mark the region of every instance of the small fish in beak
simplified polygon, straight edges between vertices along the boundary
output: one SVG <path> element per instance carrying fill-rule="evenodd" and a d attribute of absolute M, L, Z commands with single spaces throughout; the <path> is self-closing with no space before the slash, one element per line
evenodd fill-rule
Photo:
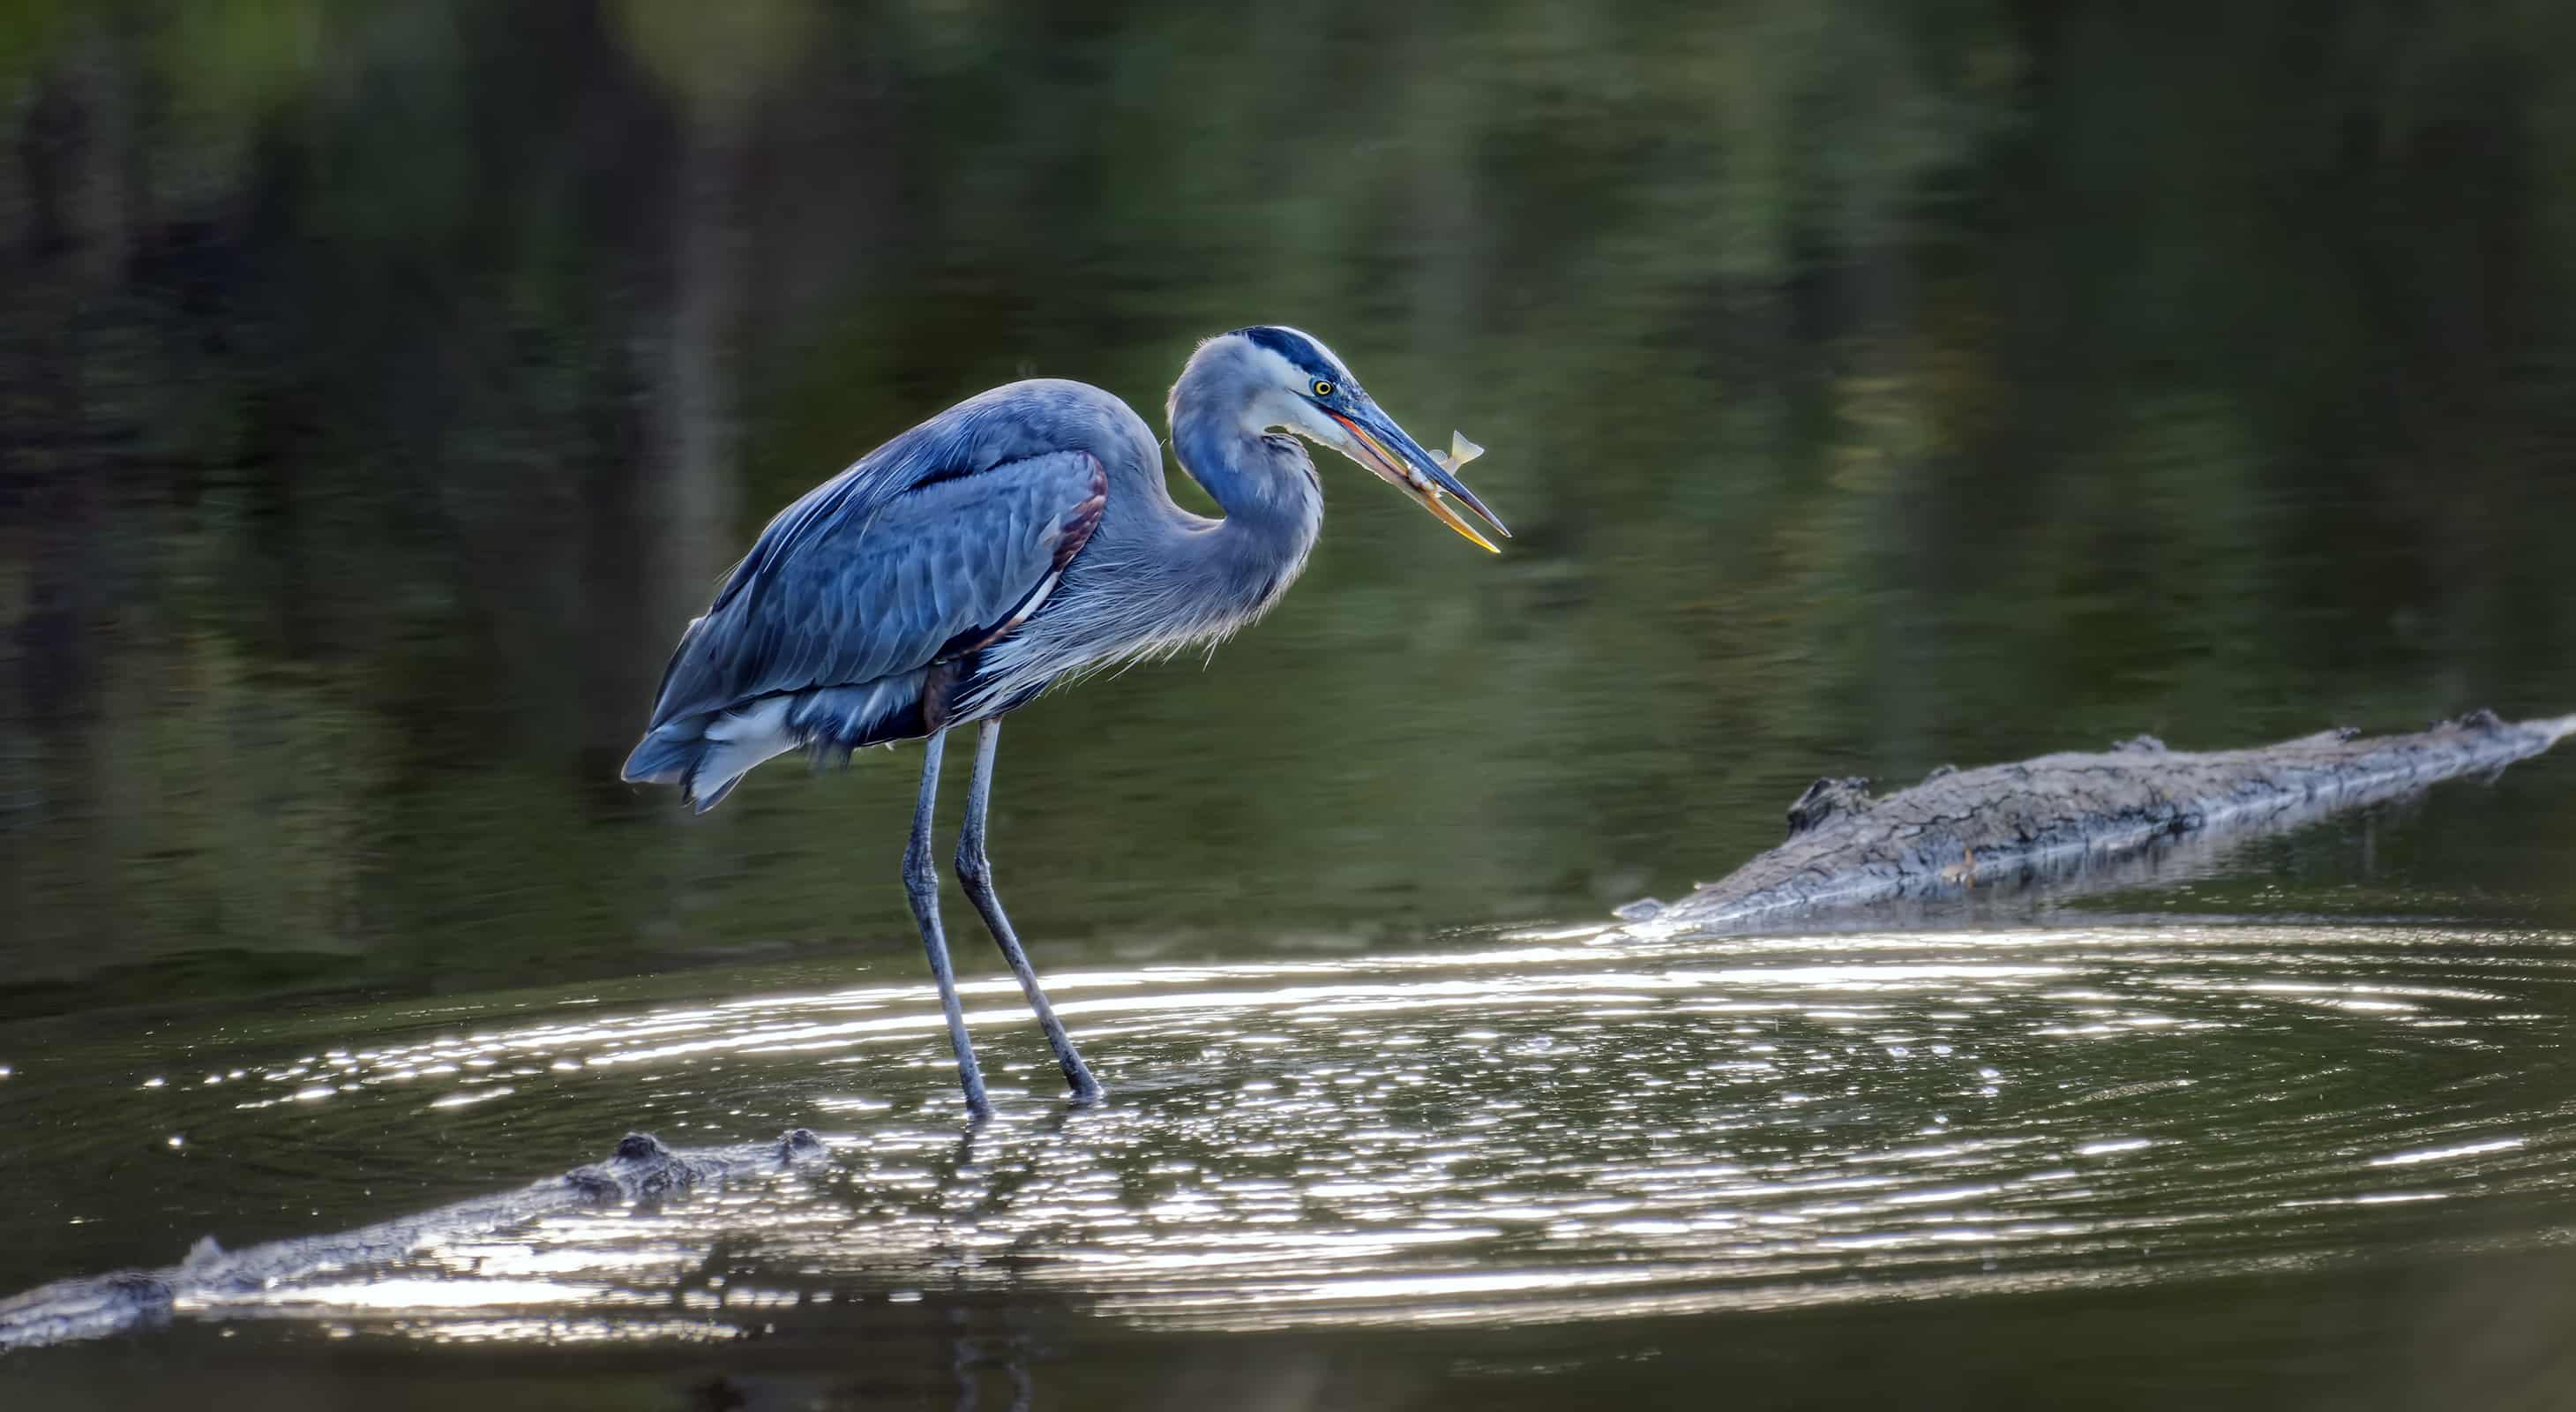
<path fill-rule="evenodd" d="M 1484 453 L 1485 448 L 1467 439 L 1462 432 L 1454 429 L 1450 449 L 1444 453 L 1435 453 L 1435 458 L 1444 470 L 1454 474 L 1466 464 Z"/>
<path fill-rule="evenodd" d="M 1446 526 L 1489 552 L 1500 553 L 1499 548 L 1448 506 L 1444 497 L 1455 497 L 1505 537 L 1510 532 L 1454 473 L 1455 469 L 1482 454 L 1483 449 L 1454 430 L 1450 451 L 1441 455 L 1420 446 L 1370 403 L 1355 416 L 1327 409 L 1328 414 L 1353 435 L 1351 457 L 1409 495 Z"/>
<path fill-rule="evenodd" d="M 1499 553 L 1500 549 L 1447 507 L 1442 498 L 1443 488 L 1426 478 L 1410 487 L 1433 515 L 1458 533 L 1490 552 Z M 1466 464 L 1484 453 L 1484 448 L 1464 437 L 1463 433 L 1453 428 L 1451 447 L 1447 451 L 1432 453 L 1435 463 L 1454 480 L 1456 472 Z M 1472 506 L 1501 532 L 1501 527 L 1478 502 Z"/>

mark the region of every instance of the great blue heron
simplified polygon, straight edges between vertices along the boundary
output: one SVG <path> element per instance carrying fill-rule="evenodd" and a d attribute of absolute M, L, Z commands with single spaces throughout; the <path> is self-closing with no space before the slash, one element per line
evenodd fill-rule
<path fill-rule="evenodd" d="M 780 512 L 683 636 L 667 667 L 646 735 L 623 766 L 625 780 L 678 784 L 699 813 L 717 805 L 752 767 L 794 748 L 835 757 L 867 745 L 924 737 L 925 761 L 902 877 L 937 982 L 969 1110 L 990 1112 L 945 947 L 931 844 L 945 734 L 968 721 L 982 724 L 955 870 L 1027 997 L 1078 1102 L 1102 1092 L 1049 1003 L 994 891 L 984 834 L 1001 717 L 1066 677 L 1220 640 L 1261 616 L 1297 577 L 1321 528 L 1321 482 L 1298 437 L 1330 447 L 1409 494 L 1451 528 L 1490 551 L 1495 547 L 1440 500 L 1453 495 L 1506 537 L 1509 532 L 1443 463 L 1395 424 L 1326 346 L 1296 329 L 1267 326 L 1231 331 L 1200 344 L 1170 393 L 1167 409 L 1177 461 L 1226 513 L 1211 521 L 1173 502 L 1151 430 L 1128 406 L 1099 388 L 1064 380 L 1020 381 L 970 398 L 881 446 Z"/>

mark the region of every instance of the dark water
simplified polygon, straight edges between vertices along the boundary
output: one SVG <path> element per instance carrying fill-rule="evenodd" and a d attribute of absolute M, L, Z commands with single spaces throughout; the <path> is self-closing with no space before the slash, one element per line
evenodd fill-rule
<path fill-rule="evenodd" d="M 2203 26 L 2089 6 L 1117 7 L 1034 16 L 1002 6 L 182 6 L 154 15 L 35 3 L 0 26 L 0 1066 L 0 1288 L 385 1219 L 559 1172 L 637 1127 L 707 1145 L 817 1127 L 831 1162 L 667 1204 L 443 1238 L 400 1271 L 325 1271 L 143 1340 L 0 1359 L 0 1403 L 587 1405 L 1565 1405 L 1726 1387 L 1738 1398 L 2557 1405 L 2576 1382 L 2566 1285 L 2576 767 L 2559 757 L 2250 849 L 2214 876 L 2060 907 L 1996 903 L 1877 932 L 1612 942 L 1590 930 L 1612 904 L 1716 876 L 1776 838 L 1780 808 L 1819 773 L 1890 777 L 2154 732 L 2181 746 L 2576 707 L 2576 203 L 2576 19 L 2554 7 L 2253 6 Z M 1280 611 L 1213 659 L 1098 681 L 1014 718 L 995 809 L 1003 890 L 1116 1100 L 1065 1113 L 997 966 L 965 952 L 1005 1115 L 962 1138 L 894 869 L 912 782 L 908 751 L 817 781 L 774 765 L 703 821 L 612 782 L 675 629 L 769 511 L 880 438 L 968 392 L 1027 372 L 1086 377 L 1151 410 L 1196 336 L 1259 319 L 1317 331 L 1426 442 L 1458 426 L 1491 448 L 1474 480 L 1522 537 L 1487 560 L 1357 473 L 1330 475 L 1324 547 Z"/>
<path fill-rule="evenodd" d="M 833 1146 L 829 1160 L 649 1204 L 426 1228 L 407 1258 L 291 1269 L 262 1287 L 184 1297 L 181 1328 L 145 1345 L 19 1354 L 8 1375 L 42 1399 L 139 1395 L 177 1375 L 259 1378 L 246 1406 L 305 1385 L 318 1404 L 384 1378 L 425 1400 L 486 1383 L 543 1406 L 687 1405 L 716 1379 L 762 1406 L 949 1404 L 1203 1405 L 1230 1367 L 1255 1369 L 1299 1407 L 1581 1397 L 1700 1370 L 1795 1390 L 1820 1375 L 1784 1350 L 1968 1325 L 1930 1366 L 1842 1368 L 1826 1384 L 1910 1401 L 1946 1383 L 1963 1396 L 2024 1380 L 2057 1394 L 2450 1401 L 2469 1386 L 2544 1392 L 2564 1371 L 2564 1278 L 2576 1256 L 2576 1077 L 2547 1062 L 2575 1039 L 2576 933 L 2421 923 L 2176 917 L 1701 941 L 1514 930 L 1356 956 L 1060 969 L 1054 988 L 1117 1098 L 1098 1110 L 1063 1108 L 1006 978 L 973 986 L 969 1006 L 995 1058 L 996 1120 L 961 1131 L 933 997 L 902 961 L 758 968 L 200 1025 L 43 1045 L 8 1095 L 24 1161 L 86 1182 L 5 1225 L 12 1277 L 119 1258 L 165 1262 L 204 1229 L 247 1241 L 331 1231 L 518 1184 L 542 1164 L 594 1156 L 626 1124 L 716 1146 L 812 1123 Z M 2101 1346 L 2023 1346 L 2073 1320 L 2115 1322 Z M 2119 1360 L 2146 1339 L 2171 1359 L 2149 1378 Z M 2458 1347 L 2443 1330 L 2476 1320 L 2484 1342 Z"/>

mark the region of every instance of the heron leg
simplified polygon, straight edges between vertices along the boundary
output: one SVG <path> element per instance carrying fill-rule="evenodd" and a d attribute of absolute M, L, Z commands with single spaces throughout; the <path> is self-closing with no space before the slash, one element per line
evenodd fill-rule
<path fill-rule="evenodd" d="M 1019 982 L 1072 1089 L 1076 1102 L 1096 1102 L 1104 1091 L 1089 1070 L 1042 989 L 1037 974 L 1015 934 L 993 886 L 991 866 L 986 849 L 986 827 L 992 774 L 1001 722 L 989 717 L 981 725 L 967 808 L 955 861 L 957 875 Z"/>
<path fill-rule="evenodd" d="M 989 1115 L 991 1109 L 964 1019 L 939 912 L 939 877 L 932 853 L 932 834 L 946 729 L 935 730 L 926 738 L 918 804 L 903 867 L 904 883 L 939 991 L 968 1109 L 978 1119 Z"/>

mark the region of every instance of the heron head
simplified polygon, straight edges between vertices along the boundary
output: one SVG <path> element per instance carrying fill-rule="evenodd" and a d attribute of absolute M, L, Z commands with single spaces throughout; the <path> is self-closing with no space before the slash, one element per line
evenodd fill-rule
<path fill-rule="evenodd" d="M 1505 538 L 1511 532 L 1452 471 L 1383 412 L 1333 351 L 1305 332 L 1281 326 L 1254 326 L 1225 334 L 1203 346 L 1197 359 L 1224 358 L 1238 380 L 1248 384 L 1248 416 L 1262 427 L 1279 427 L 1336 451 L 1410 496 L 1444 524 L 1490 552 L 1500 550 L 1446 504 L 1442 496 L 1455 497 Z"/>

